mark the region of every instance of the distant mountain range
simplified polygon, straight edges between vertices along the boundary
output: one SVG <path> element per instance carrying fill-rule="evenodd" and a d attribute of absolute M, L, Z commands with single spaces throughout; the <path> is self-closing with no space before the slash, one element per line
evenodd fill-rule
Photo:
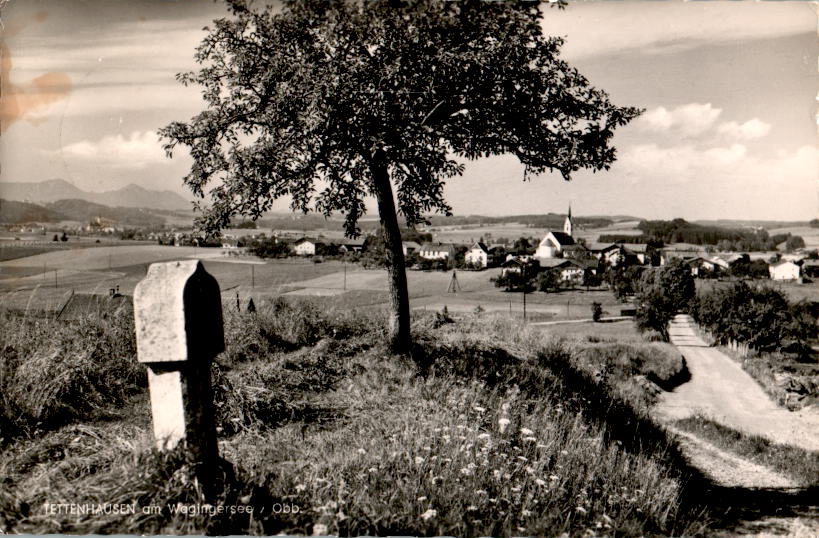
<path fill-rule="evenodd" d="M 62 179 L 53 179 L 48 181 L 30 183 L 16 182 L 0 182 L 0 199 L 37 204 L 51 203 L 60 200 L 82 200 L 111 207 L 132 208 L 144 208 L 164 210 L 187 210 L 191 208 L 191 204 L 180 195 L 170 191 L 157 191 L 145 189 L 135 184 L 130 184 L 120 189 L 101 192 L 92 192 L 84 191 Z"/>

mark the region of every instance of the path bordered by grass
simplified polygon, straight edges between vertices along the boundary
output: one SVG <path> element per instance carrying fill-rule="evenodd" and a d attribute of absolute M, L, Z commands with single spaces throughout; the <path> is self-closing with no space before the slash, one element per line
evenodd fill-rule
<path fill-rule="evenodd" d="M 775 443 L 764 437 L 747 434 L 720 424 L 701 415 L 697 415 L 672 422 L 673 425 L 698 437 L 704 439 L 718 447 L 761 465 L 771 468 L 790 477 L 803 486 L 807 487 L 819 485 L 819 452 L 810 451 L 797 447 Z"/>

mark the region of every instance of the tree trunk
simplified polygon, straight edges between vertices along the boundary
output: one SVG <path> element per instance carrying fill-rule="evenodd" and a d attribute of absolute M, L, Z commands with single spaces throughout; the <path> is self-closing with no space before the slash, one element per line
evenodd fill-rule
<path fill-rule="evenodd" d="M 402 354 L 409 353 L 411 344 L 410 329 L 410 318 L 408 290 L 402 242 L 389 174 L 383 155 L 378 152 L 374 157 L 370 167 L 374 181 L 381 225 L 385 243 L 386 265 L 389 280 L 390 310 L 389 329 L 390 347 L 393 352 Z"/>

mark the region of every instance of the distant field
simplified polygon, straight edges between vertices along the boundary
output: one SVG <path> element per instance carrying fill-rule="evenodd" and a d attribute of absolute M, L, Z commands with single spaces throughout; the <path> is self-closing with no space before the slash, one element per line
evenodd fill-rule
<path fill-rule="evenodd" d="M 813 228 L 804 226 L 802 227 L 792 227 L 780 228 L 769 230 L 769 234 L 772 235 L 786 233 L 791 233 L 792 235 L 801 236 L 805 241 L 807 248 L 819 248 L 819 228 Z"/>

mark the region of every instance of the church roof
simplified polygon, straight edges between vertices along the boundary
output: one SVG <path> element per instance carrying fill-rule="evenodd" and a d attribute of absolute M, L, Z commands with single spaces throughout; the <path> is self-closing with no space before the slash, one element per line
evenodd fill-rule
<path fill-rule="evenodd" d="M 570 245 L 574 245 L 575 243 L 574 239 L 569 235 L 563 232 L 555 231 L 550 232 L 550 233 L 560 245 L 565 246 Z"/>

